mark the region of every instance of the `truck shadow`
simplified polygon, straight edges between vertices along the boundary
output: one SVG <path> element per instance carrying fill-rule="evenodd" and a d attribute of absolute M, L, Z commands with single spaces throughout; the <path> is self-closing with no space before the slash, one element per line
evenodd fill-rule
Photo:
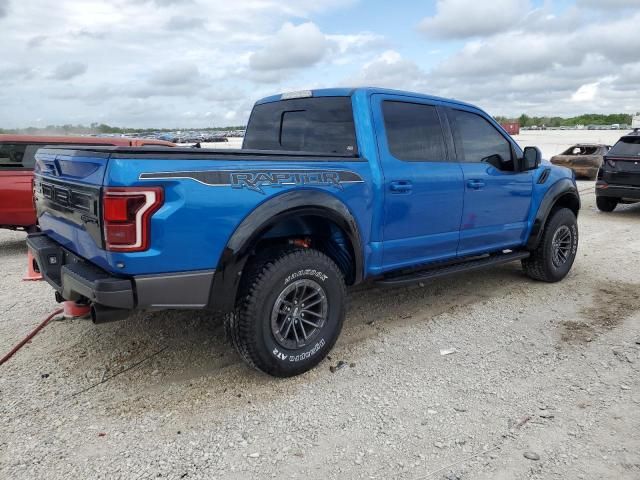
<path fill-rule="evenodd" d="M 0 243 L 0 258 L 11 257 L 15 257 L 21 254 L 26 254 L 27 250 L 25 239 L 12 239 Z"/>
<path fill-rule="evenodd" d="M 639 203 L 627 204 L 620 204 L 614 211 L 610 213 L 605 214 L 620 218 L 621 217 L 640 217 L 640 201 Z"/>
<path fill-rule="evenodd" d="M 164 389 L 173 384 L 190 384 L 206 381 L 211 385 L 238 384 L 238 377 L 242 384 L 267 385 L 275 380 L 253 371 L 244 364 L 225 338 L 222 319 L 203 312 L 183 311 L 139 313 L 122 322 L 94 326 L 85 320 L 58 323 L 56 335 L 68 336 L 76 341 L 66 342 L 65 355 L 57 357 L 58 367 L 68 371 L 78 384 L 89 385 L 111 376 L 142 361 L 137 367 L 124 375 L 117 375 L 116 383 L 130 395 L 136 395 L 143 389 Z M 332 354 L 334 361 L 324 361 L 314 370 L 301 377 L 306 379 L 323 378 L 329 371 L 329 365 L 339 359 L 349 361 L 354 347 L 385 332 L 410 324 L 422 323 L 427 328 L 431 319 L 435 316 L 504 295 L 505 290 L 516 292 L 530 285 L 518 265 L 507 265 L 498 268 L 406 287 L 389 288 L 366 284 L 352 289 L 349 296 L 349 308 L 342 334 Z"/>

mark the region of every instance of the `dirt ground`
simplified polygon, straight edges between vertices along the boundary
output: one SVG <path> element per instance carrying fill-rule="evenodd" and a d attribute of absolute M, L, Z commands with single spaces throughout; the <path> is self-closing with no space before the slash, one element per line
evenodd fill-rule
<path fill-rule="evenodd" d="M 351 293 L 349 312 L 341 338 L 330 357 L 312 371 L 297 378 L 278 380 L 249 370 L 224 340 L 220 323 L 199 312 L 142 313 L 122 322 L 96 326 L 85 320 L 54 321 L 0 370 L 0 479 L 124 478 L 217 479 L 281 478 L 328 479 L 639 479 L 640 471 L 640 205 L 622 206 L 609 215 L 594 210 L 593 182 L 581 182 L 583 209 L 579 219 L 580 243 L 577 261 L 567 279 L 557 284 L 538 283 L 526 278 L 517 264 L 405 288 L 360 287 Z M 0 355 L 6 352 L 56 307 L 50 287 L 43 282 L 20 282 L 25 269 L 24 235 L 0 230 Z"/>

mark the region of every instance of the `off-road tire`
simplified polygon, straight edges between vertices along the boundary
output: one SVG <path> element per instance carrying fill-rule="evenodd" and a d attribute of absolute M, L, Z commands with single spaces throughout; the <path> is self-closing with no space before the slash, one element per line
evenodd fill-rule
<path fill-rule="evenodd" d="M 225 317 L 225 329 L 232 344 L 246 363 L 259 371 L 278 377 L 287 377 L 301 374 L 315 367 L 328 353 L 333 347 L 341 331 L 345 314 L 346 292 L 344 277 L 341 271 L 330 258 L 317 250 L 309 249 L 296 249 L 277 252 L 270 258 L 259 257 L 246 267 L 235 309 Z M 272 312 L 279 296 L 289 285 L 300 280 L 310 280 L 321 287 L 326 298 L 327 311 L 324 325 L 317 332 L 311 344 L 297 349 L 290 349 L 283 347 L 276 338 L 272 330 Z"/>
<path fill-rule="evenodd" d="M 619 202 L 619 199 L 611 197 L 596 196 L 596 204 L 598 209 L 603 212 L 612 212 L 617 206 Z"/>
<path fill-rule="evenodd" d="M 530 257 L 522 260 L 522 265 L 525 272 L 530 278 L 541 281 L 548 282 L 557 282 L 563 279 L 569 272 L 575 259 L 578 245 L 578 229 L 576 216 L 569 208 L 560 208 L 552 211 L 546 223 L 541 240 L 537 248 L 531 252 Z M 570 248 L 566 261 L 560 265 L 554 264 L 554 237 L 559 230 L 565 232 L 567 227 L 570 233 Z"/>

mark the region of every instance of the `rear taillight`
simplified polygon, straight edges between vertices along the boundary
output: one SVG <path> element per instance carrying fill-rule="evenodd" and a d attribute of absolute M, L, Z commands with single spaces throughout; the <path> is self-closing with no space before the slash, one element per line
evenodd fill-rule
<path fill-rule="evenodd" d="M 136 188 L 123 187 L 121 188 L 105 188 L 103 195 L 103 214 L 105 245 L 108 251 L 123 251 L 128 252 L 143 251 L 148 249 L 150 241 L 150 218 L 159 209 L 163 202 L 163 191 L 161 187 Z"/>

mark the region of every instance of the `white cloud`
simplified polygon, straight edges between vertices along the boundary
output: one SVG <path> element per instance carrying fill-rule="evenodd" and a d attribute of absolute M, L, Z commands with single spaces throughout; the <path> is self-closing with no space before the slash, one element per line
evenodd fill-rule
<path fill-rule="evenodd" d="M 326 35 L 326 37 L 333 45 L 336 53 L 341 54 L 351 53 L 371 50 L 372 48 L 384 46 L 386 43 L 384 36 L 370 32 L 360 32 L 362 33 L 350 34 L 340 34 Z"/>
<path fill-rule="evenodd" d="M 638 0 L 577 0 L 577 4 L 578 6 L 594 8 L 595 9 L 608 10 L 616 8 L 636 8 L 640 6 Z"/>
<path fill-rule="evenodd" d="M 296 26 L 288 22 L 283 25 L 281 29 L 267 41 L 264 48 L 250 56 L 249 61 L 250 67 L 255 70 L 262 71 L 281 70 L 295 68 L 301 68 L 315 64 L 323 58 L 329 47 L 329 43 L 326 37 L 314 23 L 310 22 L 304 23 Z"/>
<path fill-rule="evenodd" d="M 436 15 L 424 18 L 418 26 L 419 30 L 431 37 L 446 38 L 467 38 L 477 36 L 485 36 L 497 33 L 512 26 L 523 18 L 530 9 L 529 0 L 493 0 L 489 1 L 467 0 L 438 0 L 436 7 Z"/>
<path fill-rule="evenodd" d="M 574 11 L 555 17 L 550 17 L 540 12 L 534 20 L 545 33 L 540 35 L 537 28 L 532 31 L 522 31 L 516 28 L 490 37 L 467 42 L 460 50 L 447 58 L 429 72 L 429 85 L 444 96 L 453 96 L 484 105 L 494 113 L 517 114 L 523 111 L 557 115 L 571 113 L 582 113 L 586 106 L 591 111 L 616 108 L 618 102 L 623 105 L 640 103 L 640 88 L 635 83 L 635 99 L 632 85 L 621 74 L 611 78 L 612 73 L 626 72 L 632 76 L 640 62 L 634 45 L 635 27 L 640 20 L 640 12 L 605 20 L 598 18 L 593 20 Z M 545 17 L 547 22 L 560 25 L 564 20 L 569 25 L 578 17 L 578 25 L 568 29 L 545 29 Z"/>
<path fill-rule="evenodd" d="M 364 32 L 349 34 L 325 34 L 312 22 L 303 23 L 297 26 L 287 22 L 272 36 L 267 40 L 262 48 L 256 52 L 252 52 L 248 57 L 248 63 L 250 70 L 248 74 L 253 81 L 264 83 L 278 83 L 298 71 L 317 64 L 324 63 L 336 65 L 346 65 L 363 59 L 365 55 L 385 44 L 384 37 L 370 32 Z"/>
<path fill-rule="evenodd" d="M 170 30 L 180 31 L 203 28 L 207 22 L 204 18 L 184 16 L 180 15 L 176 15 L 169 18 L 169 19 L 166 23 L 166 28 Z"/>
<path fill-rule="evenodd" d="M 59 0 L 54 8 L 45 0 L 0 0 L 0 127 L 27 126 L 40 118 L 44 124 L 102 121 L 117 125 L 144 126 L 202 126 L 244 122 L 255 99 L 278 92 L 343 85 L 376 85 L 414 90 L 472 101 L 497 114 L 558 114 L 640 109 L 640 60 L 635 33 L 640 19 L 640 9 L 619 10 L 627 6 L 637 6 L 637 0 L 572 0 L 559 6 L 553 1 L 498 0 L 487 2 L 464 0 L 439 1 L 435 14 L 424 21 L 424 42 L 416 44 L 414 36 L 397 33 L 410 31 L 428 9 L 418 4 L 411 10 L 398 10 L 380 26 L 357 11 L 371 7 L 364 1 L 352 0 L 113 0 Z M 599 84 L 592 101 L 572 101 L 581 86 Z M 359 20 L 351 23 L 332 21 L 346 8 L 354 7 L 346 12 Z M 533 10 L 529 3 L 544 4 Z"/>
<path fill-rule="evenodd" d="M 592 102 L 596 97 L 598 93 L 600 82 L 596 82 L 592 83 L 583 85 L 571 96 L 571 100 L 575 102 Z"/>
<path fill-rule="evenodd" d="M 55 80 L 59 80 L 64 81 L 72 79 L 79 76 L 83 74 L 87 71 L 87 64 L 82 62 L 72 62 L 66 62 L 59 65 L 52 72 L 49 77 Z"/>
<path fill-rule="evenodd" d="M 0 77 L 0 127 L 8 128 L 33 124 L 37 115 L 46 123 L 63 123 L 98 120 L 113 124 L 137 126 L 156 125 L 172 126 L 177 122 L 175 112 L 191 111 L 195 114 L 183 120 L 186 125 L 224 125 L 226 112 L 236 111 L 236 119 L 247 116 L 253 102 L 258 98 L 285 89 L 287 80 L 313 67 L 316 53 L 301 48 L 288 69 L 257 71 L 249 67 L 250 52 L 259 52 L 286 22 L 314 25 L 309 17 L 330 10 L 338 10 L 354 3 L 335 0 L 236 0 L 118 0 L 110 3 L 99 0 L 60 0 L 53 9 L 47 0 L 12 1 L 0 0 L 0 11 L 8 13 L 0 19 L 0 71 L 9 73 Z M 332 61 L 343 61 L 357 49 L 360 41 L 343 50 L 338 47 L 338 41 L 321 32 L 320 42 Z M 272 84 L 262 84 L 257 75 L 271 76 Z M 338 32 L 334 35 L 357 36 L 357 32 Z M 179 106 L 189 103 L 188 110 Z"/>
<path fill-rule="evenodd" d="M 344 81 L 346 84 L 358 86 L 377 86 L 391 88 L 421 91 L 426 87 L 426 73 L 417 64 L 410 60 L 403 58 L 401 54 L 393 50 L 387 50 L 382 53 L 364 65 L 360 72 Z"/>
<path fill-rule="evenodd" d="M 151 73 L 150 82 L 151 86 L 161 86 L 190 85 L 196 83 L 200 76 L 200 72 L 197 65 L 190 63 L 179 63 L 160 67 Z"/>

